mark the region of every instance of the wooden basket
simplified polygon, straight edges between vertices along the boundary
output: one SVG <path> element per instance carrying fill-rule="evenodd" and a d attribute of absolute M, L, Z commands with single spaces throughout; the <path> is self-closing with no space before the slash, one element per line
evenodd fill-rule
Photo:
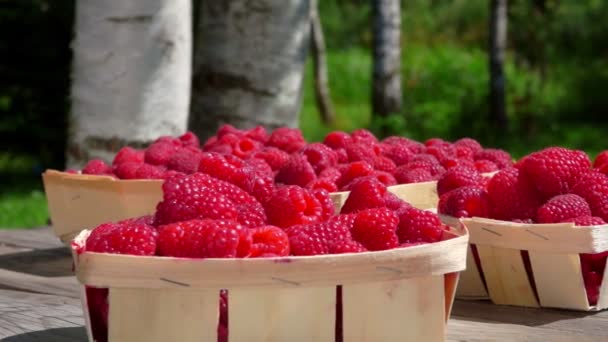
<path fill-rule="evenodd" d="M 459 272 L 464 269 L 469 234 L 464 229 L 446 232 L 442 242 L 378 252 L 321 256 L 256 259 L 184 259 L 164 257 L 142 257 L 85 252 L 81 254 L 74 253 L 77 277 L 81 284 L 109 289 L 109 342 L 154 341 L 217 341 L 219 290 L 227 288 L 229 292 L 229 341 L 335 341 L 336 285 L 342 285 L 343 341 L 445 341 L 446 323 L 450 313 Z M 75 251 L 84 242 L 90 231 L 83 231 L 74 241 Z M 87 319 L 87 330 L 92 341 L 86 296 L 83 296 L 83 305 Z"/>
<path fill-rule="evenodd" d="M 43 173 L 43 181 L 53 228 L 57 237 L 67 244 L 83 229 L 92 228 L 102 223 L 120 220 L 154 213 L 157 204 L 162 198 L 162 180 L 119 180 L 111 177 L 74 174 L 49 170 Z"/>
<path fill-rule="evenodd" d="M 389 186 L 388 190 L 396 195 L 403 200 L 408 201 L 412 206 L 421 209 L 437 208 L 438 198 L 436 187 L 437 183 L 436 181 L 431 181 L 429 182 L 424 182 Z M 341 208 L 349 195 L 349 191 L 339 192 L 331 193 L 330 196 L 331 196 L 337 211 Z"/>
<path fill-rule="evenodd" d="M 571 223 L 547 224 L 524 224 L 480 218 L 464 218 L 460 220 L 470 233 L 470 243 L 476 245 L 490 299 L 496 304 L 532 307 L 548 307 L 592 311 L 608 308 L 608 272 L 604 273 L 597 305 L 591 306 L 588 301 L 583 279 L 579 254 L 584 253 L 600 253 L 608 250 L 608 225 L 587 227 L 575 226 Z M 473 294 L 475 290 L 480 290 L 479 284 L 467 278 L 468 271 L 462 277 L 464 281 L 470 281 L 458 292 Z M 527 251 L 537 296 L 526 271 L 526 266 L 521 251 Z M 466 268 L 476 268 L 469 248 Z"/>

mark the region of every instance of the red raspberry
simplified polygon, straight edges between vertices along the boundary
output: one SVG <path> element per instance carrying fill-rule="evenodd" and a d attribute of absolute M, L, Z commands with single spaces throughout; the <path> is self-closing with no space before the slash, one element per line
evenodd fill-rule
<path fill-rule="evenodd" d="M 437 145 L 439 146 L 433 146 L 427 147 L 426 152 L 426 154 L 434 156 L 440 163 L 447 159 L 454 158 L 456 157 L 453 150 L 452 150 L 450 145 L 445 146 L 441 145 Z"/>
<path fill-rule="evenodd" d="M 326 220 L 335 215 L 335 206 L 332 200 L 328 191 L 324 189 L 314 189 L 311 191 L 320 204 L 322 208 L 322 220 Z"/>
<path fill-rule="evenodd" d="M 143 163 L 144 161 L 144 151 L 138 150 L 128 146 L 120 149 L 114 158 L 112 165 L 115 166 L 122 163 L 128 162 Z"/>
<path fill-rule="evenodd" d="M 408 208 L 412 207 L 410 204 L 401 199 L 396 195 L 388 191 L 387 191 L 384 196 L 385 204 L 386 207 L 392 210 L 398 210 L 405 207 Z"/>
<path fill-rule="evenodd" d="M 97 288 L 86 286 L 86 294 L 87 302 L 86 304 L 89 310 L 89 313 L 92 333 L 94 341 L 105 342 L 103 341 L 108 341 L 108 312 L 109 314 L 108 296 L 109 290 L 106 288 Z"/>
<path fill-rule="evenodd" d="M 575 185 L 580 175 L 589 170 L 591 165 L 588 156 L 582 151 L 571 150 L 559 147 L 551 147 L 528 155 L 522 165 L 522 170 L 540 192 L 547 198 L 566 193 Z"/>
<path fill-rule="evenodd" d="M 425 145 L 419 142 L 403 137 L 395 136 L 391 136 L 384 139 L 381 143 L 392 145 L 402 145 L 407 147 L 411 152 L 415 154 L 422 153 L 425 149 Z"/>
<path fill-rule="evenodd" d="M 435 179 L 428 170 L 423 168 L 409 169 L 407 165 L 405 165 L 398 168 L 397 169 L 394 174 L 396 180 L 398 184 L 406 184 L 424 182 L 432 181 Z"/>
<path fill-rule="evenodd" d="M 453 156 L 459 159 L 474 161 L 474 157 L 475 153 L 470 149 L 469 148 L 460 146 L 452 145 Z"/>
<path fill-rule="evenodd" d="M 488 173 L 492 172 L 500 170 L 499 169 L 499 167 L 493 162 L 488 160 L 482 159 L 478 159 L 480 160 L 476 160 L 474 165 L 478 172 L 483 173 Z"/>
<path fill-rule="evenodd" d="M 341 188 L 347 185 L 357 178 L 364 177 L 373 174 L 373 168 L 369 163 L 362 161 L 358 161 L 360 162 L 355 162 L 351 163 L 346 166 L 344 171 L 342 171 L 340 177 L 336 183 L 340 189 Z"/>
<path fill-rule="evenodd" d="M 374 145 L 378 143 L 378 140 L 373 133 L 372 134 L 369 130 L 363 129 L 357 129 L 353 131 L 350 135 L 352 139 L 355 143 L 362 143 L 370 145 Z"/>
<path fill-rule="evenodd" d="M 257 126 L 255 127 L 250 129 L 246 131 L 245 132 L 245 136 L 252 139 L 262 143 L 266 143 L 268 141 L 269 137 L 269 136 L 264 126 Z"/>
<path fill-rule="evenodd" d="M 396 166 L 394 162 L 389 158 L 381 156 L 375 158 L 374 163 L 373 165 L 375 170 L 382 171 L 390 173 L 392 173 L 396 170 Z"/>
<path fill-rule="evenodd" d="M 481 152 L 483 148 L 482 147 L 480 143 L 475 140 L 471 138 L 465 137 L 455 141 L 453 145 L 457 147 L 463 147 L 468 149 L 474 153 L 476 153 Z"/>
<path fill-rule="evenodd" d="M 266 175 L 266 176 L 274 178 L 274 173 L 272 169 L 268 163 L 265 160 L 256 158 L 249 158 L 245 160 L 244 160 L 246 165 L 253 168 L 258 173 Z"/>
<path fill-rule="evenodd" d="M 430 138 L 424 142 L 424 145 L 428 147 L 435 146 L 449 146 L 450 144 L 450 143 L 440 138 Z"/>
<path fill-rule="evenodd" d="M 397 233 L 400 243 L 430 242 L 429 243 L 440 241 L 442 238 L 444 227 L 437 215 L 431 212 L 414 208 L 410 208 L 399 211 L 399 223 Z"/>
<path fill-rule="evenodd" d="M 317 178 L 321 179 L 325 179 L 332 182 L 336 183 L 340 177 L 341 175 L 340 171 L 338 169 L 334 168 L 328 168 L 320 172 Z"/>
<path fill-rule="evenodd" d="M 414 156 L 405 166 L 411 170 L 419 168 L 425 169 L 429 171 L 433 177 L 441 176 L 445 170 L 437 160 L 434 156 L 427 154 L 420 154 Z M 403 165 L 399 168 L 405 167 Z"/>
<path fill-rule="evenodd" d="M 588 299 L 589 305 L 596 305 L 598 301 L 599 297 L 600 287 L 602 280 L 601 275 L 597 272 L 587 272 L 583 273 L 583 277 L 586 291 Z"/>
<path fill-rule="evenodd" d="M 252 239 L 251 232 L 236 222 L 229 220 L 196 219 L 187 221 L 177 222 L 159 227 L 158 248 L 159 254 L 163 256 L 194 258 L 228 258 L 243 257 L 248 255 L 252 246 Z"/>
<path fill-rule="evenodd" d="M 123 220 L 117 223 L 122 224 L 130 224 L 134 223 L 148 225 L 146 226 L 154 227 L 154 215 L 144 215 L 146 216 L 137 217 L 124 220 Z"/>
<path fill-rule="evenodd" d="M 123 179 L 137 179 L 137 172 L 139 168 L 142 164 L 141 163 L 131 162 L 126 162 L 118 164 L 114 167 L 114 172 L 118 178 Z"/>
<path fill-rule="evenodd" d="M 239 170 L 245 166 L 245 162 L 233 156 L 226 156 L 213 152 L 206 152 L 201 154 L 201 159 L 199 164 L 198 171 L 219 179 L 235 184 L 241 183 L 242 174 Z"/>
<path fill-rule="evenodd" d="M 161 136 L 154 141 L 153 144 L 160 143 L 164 143 L 172 145 L 176 147 L 182 147 L 183 144 L 182 143 L 178 138 L 170 136 Z"/>
<path fill-rule="evenodd" d="M 112 168 L 106 164 L 103 160 L 98 159 L 94 159 L 89 161 L 83 169 L 81 174 L 100 175 L 111 175 L 112 173 Z"/>
<path fill-rule="evenodd" d="M 352 240 L 350 231 L 354 220 L 354 215 L 339 215 L 325 222 L 312 224 L 298 225 L 290 227 L 286 230 L 289 237 L 291 252 L 294 255 L 318 255 L 330 253 L 330 246 L 334 245 L 340 241 L 348 240 Z"/>
<path fill-rule="evenodd" d="M 356 216 L 353 227 L 351 231 L 354 240 L 360 242 L 363 246 L 369 250 L 374 251 L 396 248 L 399 244 L 399 240 L 396 233 L 397 227 L 399 223 L 399 219 L 395 213 L 386 208 L 374 208 L 360 211 Z"/>
<path fill-rule="evenodd" d="M 489 217 L 490 213 L 488 197 L 486 190 L 483 188 L 478 186 L 472 185 L 457 188 L 449 192 L 445 193 L 440 197 L 440 201 L 438 206 L 440 213 L 456 217 Z"/>
<path fill-rule="evenodd" d="M 335 152 L 330 148 L 320 143 L 312 143 L 303 148 L 302 154 L 305 155 L 317 174 L 329 167 L 334 167 L 337 163 L 337 156 Z"/>
<path fill-rule="evenodd" d="M 268 223 L 284 228 L 295 225 L 302 224 L 310 224 L 320 222 L 323 216 L 323 208 L 321 204 L 311 191 L 297 186 L 287 185 L 276 189 L 270 198 L 265 204 L 266 214 L 268 218 Z"/>
<path fill-rule="evenodd" d="M 354 240 L 339 240 L 329 246 L 329 253 L 332 254 L 358 253 L 364 252 L 368 251 L 362 244 Z"/>
<path fill-rule="evenodd" d="M 606 150 L 601 152 L 596 156 L 596 157 L 593 163 L 593 167 L 595 168 L 599 168 L 608 163 L 608 150 Z"/>
<path fill-rule="evenodd" d="M 475 160 L 488 160 L 494 162 L 500 169 L 512 166 L 513 164 L 512 159 L 509 153 L 503 150 L 497 149 L 485 149 L 475 154 Z"/>
<path fill-rule="evenodd" d="M 387 172 L 379 171 L 375 171 L 369 176 L 374 177 L 387 186 L 390 186 L 398 184 L 394 176 L 391 174 Z"/>
<path fill-rule="evenodd" d="M 319 178 L 312 181 L 308 184 L 307 184 L 306 188 L 312 190 L 319 189 L 323 189 L 329 192 L 330 193 L 339 191 L 338 190 L 337 185 L 329 179 L 325 178 Z"/>
<path fill-rule="evenodd" d="M 466 159 L 461 159 L 450 158 L 443 160 L 441 164 L 445 169 L 445 170 L 450 169 L 456 167 L 465 167 L 473 169 L 475 169 L 475 164 L 473 161 Z"/>
<path fill-rule="evenodd" d="M 354 182 L 350 188 L 350 193 L 341 210 L 341 213 L 355 213 L 362 210 L 381 207 L 385 207 L 385 202 L 384 197 L 387 191 L 387 187 L 375 178 L 371 177 L 366 177 Z"/>
<path fill-rule="evenodd" d="M 336 154 L 338 163 L 345 164 L 343 163 L 348 163 L 348 155 L 345 149 L 343 148 L 338 149 L 334 150 Z"/>
<path fill-rule="evenodd" d="M 591 210 L 588 203 L 580 196 L 573 194 L 567 194 L 565 195 L 559 195 L 552 198 L 538 209 L 536 219 L 537 223 L 552 223 L 565 222 L 568 220 L 581 216 L 591 216 Z"/>
<path fill-rule="evenodd" d="M 347 146 L 345 150 L 348 156 L 348 160 L 351 162 L 364 161 L 373 166 L 374 162 L 378 155 L 374 149 L 370 148 L 370 145 L 362 143 L 354 143 Z"/>
<path fill-rule="evenodd" d="M 316 178 L 316 172 L 308 161 L 306 156 L 298 154 L 294 154 L 286 164 L 280 169 L 275 178 L 275 182 L 290 185 L 298 185 L 302 187 L 305 186 Z"/>
<path fill-rule="evenodd" d="M 159 166 L 155 166 L 148 164 L 141 164 L 137 169 L 135 175 L 137 179 L 164 179 L 166 170 L 164 167 Z"/>
<path fill-rule="evenodd" d="M 247 203 L 239 205 L 236 205 L 237 211 L 238 212 L 236 221 L 242 225 L 249 228 L 253 228 L 261 226 L 265 224 L 267 220 L 264 208 L 262 206 L 259 202 L 255 201 L 254 203 Z"/>
<path fill-rule="evenodd" d="M 155 228 L 142 223 L 129 221 L 112 224 L 103 224 L 94 229 L 86 242 L 86 250 L 92 252 L 120 254 L 139 255 L 154 255 L 156 250 L 158 234 Z"/>
<path fill-rule="evenodd" d="M 285 256 L 289 255 L 289 236 L 281 229 L 274 226 L 263 226 L 251 230 L 253 242 L 251 248 L 250 257 L 259 257 L 265 254 L 271 254 L 275 256 Z"/>
<path fill-rule="evenodd" d="M 601 225 L 605 225 L 606 223 L 604 220 L 599 217 L 587 215 L 585 216 L 579 216 L 575 218 L 574 218 L 567 219 L 561 222 L 572 222 L 577 226 L 590 226 Z"/>
<path fill-rule="evenodd" d="M 156 142 L 151 145 L 146 149 L 144 157 L 145 157 L 145 162 L 152 165 L 166 165 L 169 161 L 174 153 L 178 150 L 179 147 L 173 144 L 162 141 L 160 142 Z"/>
<path fill-rule="evenodd" d="M 437 192 L 440 196 L 452 190 L 465 186 L 478 185 L 481 181 L 481 175 L 474 169 L 463 167 L 455 167 L 446 171 L 439 179 L 437 183 Z"/>
<path fill-rule="evenodd" d="M 239 170 L 240 176 L 237 183 L 238 186 L 254 197 L 261 203 L 265 203 L 271 196 L 274 189 L 274 178 L 272 175 L 263 173 L 250 167 L 245 167 Z"/>
<path fill-rule="evenodd" d="M 536 212 L 543 202 L 540 196 L 525 175 L 521 175 L 518 169 L 514 168 L 505 168 L 492 177 L 489 182 L 487 188 L 490 204 L 491 218 L 510 221 L 517 219 L 522 220 L 528 220 L 536 217 Z"/>
<path fill-rule="evenodd" d="M 235 142 L 231 145 L 232 149 L 232 154 L 240 158 L 244 159 L 250 156 L 262 147 L 262 143 L 247 137 L 241 137 Z"/>
<path fill-rule="evenodd" d="M 605 221 L 608 221 L 608 176 L 598 172 L 588 172 L 588 173 L 581 175 L 579 180 L 573 188 L 571 192 L 580 196 L 586 200 L 590 207 L 593 215 L 601 218 Z"/>
<path fill-rule="evenodd" d="M 200 147 L 200 143 L 199 139 L 193 132 L 189 131 L 179 137 L 179 139 L 184 147 L 186 146 L 190 146 L 199 149 Z"/>
<path fill-rule="evenodd" d="M 394 145 L 390 145 L 390 148 L 383 154 L 392 160 L 396 166 L 400 166 L 405 164 L 409 162 L 414 155 L 414 154 L 407 145 L 401 144 Z"/>
<path fill-rule="evenodd" d="M 278 128 L 273 131 L 268 140 L 267 145 L 270 146 L 276 147 L 288 153 L 292 153 L 298 151 L 306 145 L 306 142 L 300 130 L 292 128 L 282 127 L 283 128 Z"/>
<path fill-rule="evenodd" d="M 169 169 L 178 171 L 187 174 L 193 173 L 197 171 L 202 157 L 202 153 L 197 148 L 191 147 L 185 147 L 179 149 L 172 155 L 167 164 L 167 166 Z"/>
<path fill-rule="evenodd" d="M 223 124 L 223 125 L 219 127 L 216 135 L 217 135 L 218 139 L 223 137 L 228 134 L 230 134 L 238 136 L 242 136 L 244 133 L 243 131 L 237 128 L 230 124 Z"/>
<path fill-rule="evenodd" d="M 604 163 L 606 164 L 601 165 L 601 167 L 597 169 L 596 170 L 606 175 L 608 175 L 608 163 Z"/>
<path fill-rule="evenodd" d="M 352 139 L 349 134 L 341 131 L 334 131 L 327 134 L 323 141 L 324 144 L 333 149 L 343 149 L 348 145 L 352 143 Z"/>
<path fill-rule="evenodd" d="M 213 136 L 207 139 L 203 145 L 201 146 L 201 150 L 206 151 L 207 151 L 211 148 L 216 145 L 218 140 L 217 135 L 215 136 Z"/>
<path fill-rule="evenodd" d="M 289 159 L 289 154 L 277 148 L 271 147 L 265 147 L 260 150 L 253 152 L 252 157 L 264 160 L 271 167 L 273 171 L 279 170 L 282 166 L 286 164 Z"/>

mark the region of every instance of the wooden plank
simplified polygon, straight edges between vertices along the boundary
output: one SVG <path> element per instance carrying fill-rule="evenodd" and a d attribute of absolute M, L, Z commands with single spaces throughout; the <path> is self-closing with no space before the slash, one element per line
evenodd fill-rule
<path fill-rule="evenodd" d="M 60 277 L 43 277 L 2 269 L 0 269 L 0 285 L 16 289 L 40 293 L 57 295 L 72 298 L 79 298 L 79 286 L 74 276 Z"/>
<path fill-rule="evenodd" d="M 15 253 L 0 255 L 0 268 L 37 275 L 50 277 L 65 276 L 69 276 L 74 274 L 73 267 L 73 261 L 70 250 L 64 247 L 56 247 L 56 248 L 15 252 Z"/>
<path fill-rule="evenodd" d="M 52 230 L 48 227 L 39 227 L 41 228 L 21 229 L 0 229 L 0 243 L 5 245 L 30 249 L 38 249 L 53 248 L 63 246 L 60 240 L 54 237 Z"/>
<path fill-rule="evenodd" d="M 315 341 L 322 342 L 333 342 L 335 338 L 335 319 L 336 291 L 335 287 L 326 287 L 322 288 L 297 288 L 275 289 L 229 289 L 229 341 L 255 341 L 278 342 L 284 341 L 301 342 Z"/>
<path fill-rule="evenodd" d="M 361 341 L 441 341 L 445 340 L 445 322 L 444 318 L 445 304 L 443 300 L 444 294 L 444 276 L 429 276 L 420 278 L 351 285 L 343 285 L 343 321 L 344 341 L 354 342 Z"/>

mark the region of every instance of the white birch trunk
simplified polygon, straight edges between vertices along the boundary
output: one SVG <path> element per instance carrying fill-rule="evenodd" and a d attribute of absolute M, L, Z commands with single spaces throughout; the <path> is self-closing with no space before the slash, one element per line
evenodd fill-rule
<path fill-rule="evenodd" d="M 220 124 L 229 123 L 240 128 L 247 128 L 257 125 L 263 125 L 270 128 L 281 126 L 297 127 L 301 100 L 305 60 L 308 52 L 310 25 L 309 0 L 248 0 L 216 1 L 202 1 L 197 32 L 197 50 L 195 54 L 190 128 L 202 138 L 212 135 Z"/>
<path fill-rule="evenodd" d="M 506 81 L 503 68 L 505 52 L 507 41 L 507 0 L 491 0 L 490 8 L 489 35 L 489 58 L 490 80 L 490 106 L 491 114 L 494 120 L 500 128 L 506 129 L 508 124 L 506 109 L 505 93 Z"/>
<path fill-rule="evenodd" d="M 183 133 L 186 129 L 190 95 L 191 55 L 192 50 L 191 15 L 191 0 L 125 0 L 121 1 L 77 0 L 73 53 L 70 130 L 67 155 L 68 167 L 81 167 L 88 159 L 97 158 L 110 160 L 119 147 L 126 144 L 137 146 L 145 145 L 158 136 Z"/>

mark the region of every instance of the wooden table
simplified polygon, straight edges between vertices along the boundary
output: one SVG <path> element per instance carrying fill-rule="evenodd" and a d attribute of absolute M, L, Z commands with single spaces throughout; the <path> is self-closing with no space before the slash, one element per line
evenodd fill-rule
<path fill-rule="evenodd" d="M 0 230 L 0 341 L 6 342 L 61 341 L 86 341 L 86 335 L 76 280 L 72 275 L 72 266 L 70 253 L 52 234 L 48 227 L 28 230 Z M 485 301 L 456 301 L 452 317 L 448 326 L 448 341 L 595 341 L 608 341 L 608 311 L 597 313 L 586 313 L 562 310 L 531 309 L 511 307 L 497 306 Z"/>

